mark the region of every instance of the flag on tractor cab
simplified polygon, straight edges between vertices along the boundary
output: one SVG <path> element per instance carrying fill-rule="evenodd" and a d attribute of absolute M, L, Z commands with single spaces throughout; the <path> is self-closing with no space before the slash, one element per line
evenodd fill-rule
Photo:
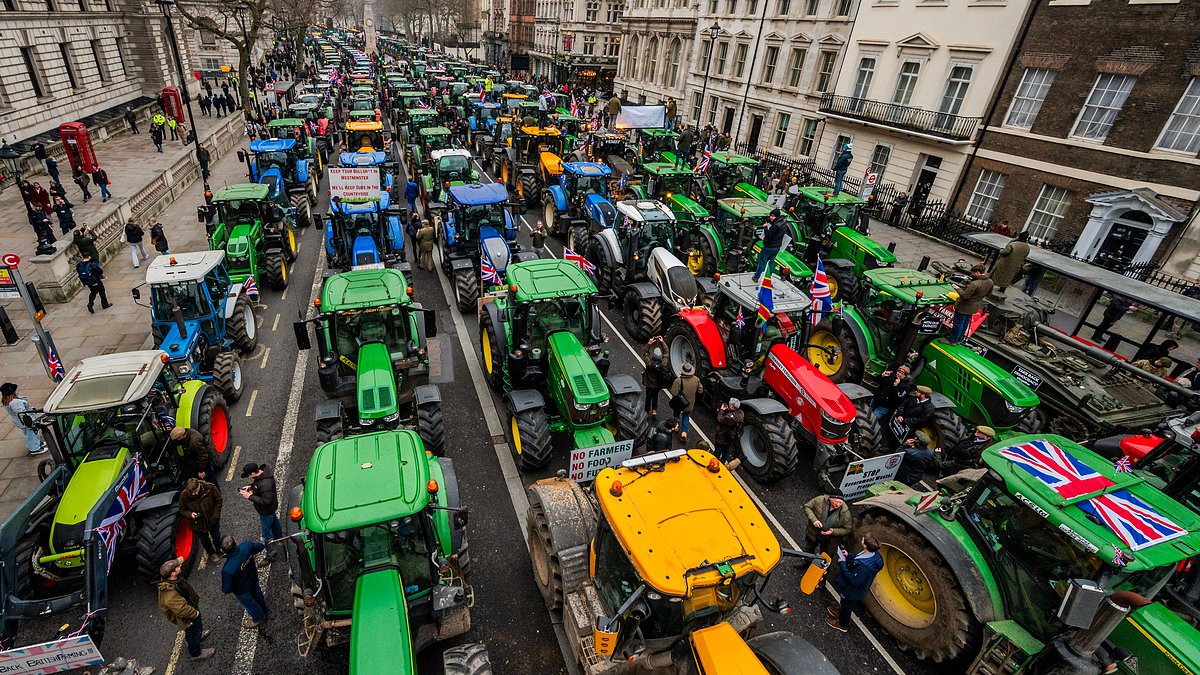
<path fill-rule="evenodd" d="M 761 322 L 759 329 L 759 335 L 761 336 L 765 330 L 768 322 L 774 313 L 771 274 L 775 261 L 771 261 L 767 266 L 758 290 L 758 300 L 757 317 Z"/>
<path fill-rule="evenodd" d="M 481 272 L 481 280 L 484 285 L 493 284 L 501 284 L 502 280 L 501 276 L 493 264 L 486 258 L 481 258 L 480 264 Z"/>
<path fill-rule="evenodd" d="M 479 101 L 481 102 L 485 101 L 486 97 L 485 87 L 481 83 L 479 90 Z"/>
<path fill-rule="evenodd" d="M 706 173 L 710 162 L 710 152 L 706 150 L 697 164 L 692 170 L 696 173 Z"/>
<path fill-rule="evenodd" d="M 579 108 L 576 99 L 573 93 L 570 100 L 570 112 L 573 117 L 578 117 L 579 113 Z"/>
<path fill-rule="evenodd" d="M 818 255 L 810 293 L 810 297 L 812 304 L 810 311 L 812 325 L 817 325 L 824 317 L 832 312 L 832 303 L 829 284 L 822 261 Z"/>
<path fill-rule="evenodd" d="M 578 266 L 584 271 L 590 274 L 594 274 L 596 270 L 595 265 L 590 262 L 582 255 L 569 248 L 564 248 L 563 259 Z"/>

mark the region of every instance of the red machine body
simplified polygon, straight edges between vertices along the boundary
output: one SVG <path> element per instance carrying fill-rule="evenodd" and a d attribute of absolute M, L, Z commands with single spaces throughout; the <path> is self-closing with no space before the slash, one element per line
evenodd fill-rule
<path fill-rule="evenodd" d="M 763 378 L 765 383 L 784 401 L 793 417 L 800 420 L 802 426 L 820 442 L 834 444 L 846 441 L 857 412 L 855 406 L 843 391 L 813 365 L 788 346 L 776 343 L 769 350 L 765 365 Z"/>

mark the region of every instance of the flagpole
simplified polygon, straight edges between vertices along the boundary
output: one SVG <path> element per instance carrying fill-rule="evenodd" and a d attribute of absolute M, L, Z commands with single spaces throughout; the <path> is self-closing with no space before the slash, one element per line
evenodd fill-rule
<path fill-rule="evenodd" d="M 12 279 L 33 323 L 35 335 L 30 338 L 39 353 L 41 362 L 48 377 L 55 382 L 60 382 L 66 373 L 60 354 L 57 349 L 50 332 L 43 327 L 41 321 L 45 314 L 45 310 L 40 308 L 40 301 L 35 303 L 32 295 L 18 268 L 20 260 L 13 254 L 11 258 L 15 259 L 15 264 L 6 264 Z M 57 359 L 59 371 L 57 375 L 51 368 L 50 359 L 51 354 Z M 5 263 L 10 262 L 7 255 Z"/>

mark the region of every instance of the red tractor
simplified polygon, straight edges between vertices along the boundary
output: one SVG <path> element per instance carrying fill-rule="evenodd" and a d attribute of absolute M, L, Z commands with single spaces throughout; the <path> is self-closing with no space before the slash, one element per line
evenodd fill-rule
<path fill-rule="evenodd" d="M 800 459 L 796 436 L 814 449 L 814 469 L 823 488 L 838 485 L 849 461 L 878 455 L 882 449 L 881 428 L 870 407 L 871 392 L 856 383 L 835 384 L 798 353 L 803 347 L 810 299 L 803 292 L 783 280 L 772 280 L 774 312 L 763 330 L 757 318 L 758 288 L 750 273 L 720 275 L 711 308 L 684 308 L 666 331 L 665 338 L 672 370 L 678 375 L 684 363 L 692 363 L 704 383 L 706 404 L 715 408 L 732 397 L 740 398 L 746 426 L 738 443 L 748 471 L 760 482 L 774 481 L 793 473 Z"/>

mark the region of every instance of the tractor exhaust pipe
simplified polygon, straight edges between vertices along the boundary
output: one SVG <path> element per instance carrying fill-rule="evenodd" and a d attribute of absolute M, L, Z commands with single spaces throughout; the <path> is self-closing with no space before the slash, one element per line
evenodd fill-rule
<path fill-rule="evenodd" d="M 171 311 L 172 318 L 182 339 L 186 340 L 187 336 L 187 329 L 183 317 L 181 307 L 177 304 L 172 304 Z"/>
<path fill-rule="evenodd" d="M 1046 337 L 1059 343 L 1081 351 L 1105 365 L 1109 365 L 1123 370 L 1154 384 L 1183 395 L 1190 400 L 1196 393 L 1176 383 L 1150 373 L 1102 349 L 1078 341 L 1043 323 L 1039 322 L 1033 324 L 1033 328 L 1037 330 L 1039 337 Z"/>
<path fill-rule="evenodd" d="M 1104 642 L 1132 609 L 1129 599 L 1115 594 L 1104 599 L 1090 627 L 1080 631 L 1070 638 L 1067 643 L 1071 650 L 1084 657 L 1090 657 L 1098 651 Z"/>

